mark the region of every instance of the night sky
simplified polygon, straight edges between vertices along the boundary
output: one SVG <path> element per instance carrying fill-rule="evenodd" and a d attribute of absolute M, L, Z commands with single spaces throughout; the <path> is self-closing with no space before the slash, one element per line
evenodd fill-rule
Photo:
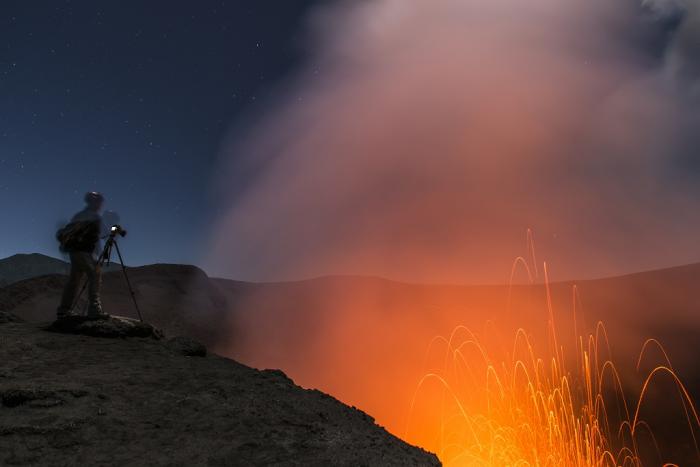
<path fill-rule="evenodd" d="M 525 253 L 525 231 L 533 229 L 543 258 L 555 261 L 556 278 L 597 277 L 700 261 L 700 158 L 700 3 L 675 0 L 536 0 L 528 4 L 518 0 L 368 1 L 318 0 L 158 1 L 1 1 L 0 11 L 0 257 L 31 252 L 60 256 L 53 233 L 81 207 L 85 191 L 101 191 L 129 233 L 122 246 L 128 264 L 195 263 L 214 275 L 253 280 L 280 280 L 331 274 L 368 274 L 407 280 L 495 282 L 506 280 L 512 259 Z"/>
<path fill-rule="evenodd" d="M 129 233 L 123 248 L 128 262 L 135 264 L 158 262 L 198 263 L 209 223 L 218 206 L 211 186 L 220 146 L 229 128 L 246 119 L 299 66 L 303 51 L 305 17 L 313 0 L 282 2 L 271 0 L 196 2 L 148 1 L 97 2 L 84 0 L 31 2 L 7 0 L 0 3 L 0 211 L 2 215 L 0 258 L 23 251 L 59 255 L 53 236 L 57 226 L 82 207 L 82 197 L 87 190 L 100 190 L 108 198 L 105 208 L 117 211 Z"/>

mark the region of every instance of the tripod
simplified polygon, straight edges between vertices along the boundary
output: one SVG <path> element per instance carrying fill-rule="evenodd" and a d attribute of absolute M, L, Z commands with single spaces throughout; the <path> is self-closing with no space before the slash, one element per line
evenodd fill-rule
<path fill-rule="evenodd" d="M 126 231 L 122 230 L 120 226 L 114 226 L 111 230 L 97 263 L 98 274 L 101 274 L 101 269 L 105 263 L 110 263 L 112 251 L 115 250 L 118 256 L 121 266 L 121 267 L 131 298 L 140 321 L 143 322 L 142 315 L 133 289 L 128 276 L 126 267 L 123 260 L 116 238 L 117 233 L 124 237 L 126 235 Z M 75 301 L 74 306 L 79 302 L 88 285 L 87 281 L 83 286 Z"/>

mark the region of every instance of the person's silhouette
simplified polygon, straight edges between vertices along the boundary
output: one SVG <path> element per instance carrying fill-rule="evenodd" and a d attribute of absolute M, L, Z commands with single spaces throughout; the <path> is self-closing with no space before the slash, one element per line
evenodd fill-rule
<path fill-rule="evenodd" d="M 57 237 L 61 245 L 61 249 L 70 255 L 71 268 L 68 282 L 65 286 L 60 305 L 57 310 L 57 316 L 59 320 L 76 314 L 73 310 L 75 298 L 83 276 L 87 277 L 88 300 L 88 317 L 96 320 L 107 316 L 102 309 L 100 294 L 101 271 L 99 270 L 97 258 L 99 251 L 100 237 L 104 229 L 101 214 L 104 198 L 99 192 L 90 192 L 85 195 L 86 208 L 74 215 L 70 223 L 58 232 Z"/>

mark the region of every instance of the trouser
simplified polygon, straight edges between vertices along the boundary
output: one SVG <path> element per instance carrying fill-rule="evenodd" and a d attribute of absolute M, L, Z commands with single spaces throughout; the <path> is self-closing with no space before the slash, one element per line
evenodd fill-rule
<path fill-rule="evenodd" d="M 65 287 L 60 305 L 58 309 L 58 314 L 70 311 L 74 305 L 75 300 L 83 277 L 87 278 L 87 287 L 89 304 L 88 309 L 88 314 L 98 314 L 102 312 L 100 296 L 100 288 L 101 276 L 98 265 L 91 254 L 86 252 L 70 252 L 71 269 L 68 281 Z"/>

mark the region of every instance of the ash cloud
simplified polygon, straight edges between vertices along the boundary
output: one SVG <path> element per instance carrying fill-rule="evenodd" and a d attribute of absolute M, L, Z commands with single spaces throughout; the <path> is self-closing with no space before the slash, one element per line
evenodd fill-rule
<path fill-rule="evenodd" d="M 554 278 L 599 276 L 700 260 L 697 180 L 700 173 L 692 148 L 697 146 L 700 11 L 693 1 L 528 0 L 436 0 L 429 2 L 395 0 L 343 2 L 317 9 L 311 20 L 307 68 L 265 110 L 253 124 L 234 129 L 224 149 L 220 185 L 230 201 L 216 227 L 207 267 L 213 272 L 246 279 L 277 280 L 332 274 L 371 274 L 406 280 L 493 282 L 507 281 L 511 259 L 524 252 L 524 230 L 533 228 L 541 255 L 553 262 Z"/>
<path fill-rule="evenodd" d="M 685 84 L 690 87 L 691 94 L 696 98 L 700 98 L 700 3 L 688 0 L 684 3 L 685 7 L 681 11 L 681 24 L 676 33 L 670 46 L 668 57 L 668 63 L 671 73 L 683 80 Z"/>

